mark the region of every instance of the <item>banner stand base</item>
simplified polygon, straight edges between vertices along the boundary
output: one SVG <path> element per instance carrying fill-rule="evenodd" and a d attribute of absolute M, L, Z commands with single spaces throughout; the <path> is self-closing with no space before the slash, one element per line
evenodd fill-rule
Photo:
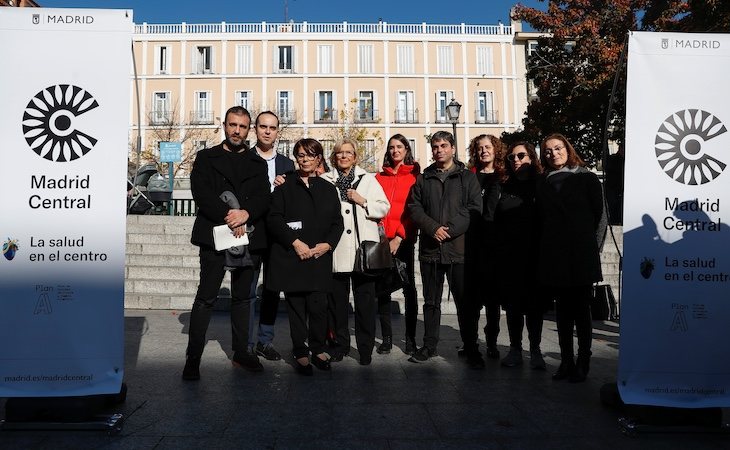
<path fill-rule="evenodd" d="M 103 415 L 95 416 L 88 421 L 80 422 L 60 422 L 40 421 L 34 422 L 30 421 L 26 422 L 4 421 L 0 421 L 0 430 L 5 431 L 18 431 L 41 430 L 64 431 L 105 431 L 110 435 L 115 435 L 121 432 L 125 418 L 122 414 Z"/>
<path fill-rule="evenodd" d="M 638 419 L 625 417 L 621 417 L 618 421 L 622 433 L 628 436 L 634 436 L 640 433 L 690 434 L 730 434 L 730 424 L 725 423 L 718 426 L 682 425 L 675 424 L 669 425 L 661 425 L 644 423 Z"/>

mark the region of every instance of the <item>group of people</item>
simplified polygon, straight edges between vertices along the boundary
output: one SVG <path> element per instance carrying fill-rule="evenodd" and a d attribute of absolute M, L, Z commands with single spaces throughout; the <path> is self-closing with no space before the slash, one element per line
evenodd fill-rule
<path fill-rule="evenodd" d="M 479 135 L 470 142 L 468 166 L 457 159 L 453 134 L 441 130 L 430 137 L 433 163 L 421 171 L 406 136 L 395 134 L 388 141 L 381 172 L 372 175 L 358 166 L 357 142 L 346 140 L 336 143 L 327 166 L 322 145 L 315 139 L 301 138 L 292 149 L 296 164 L 275 151 L 279 122 L 273 111 L 261 112 L 253 123 L 257 141 L 250 150 L 245 144 L 251 121 L 250 113 L 240 106 L 227 110 L 224 123 L 225 140 L 219 145 L 198 152 L 191 175 L 191 188 L 198 210 L 191 241 L 200 248 L 200 282 L 191 313 L 184 379 L 197 381 L 208 323 L 226 269 L 231 271 L 232 364 L 254 372 L 264 370 L 258 356 L 271 360 L 282 359 L 273 345 L 275 318 L 281 291 L 287 303 L 295 370 L 302 375 L 313 375 L 313 367 L 327 371 L 350 353 L 349 298 L 354 297 L 355 343 L 360 364 L 371 365 L 373 351 L 387 355 L 393 348 L 390 294 L 376 291 L 377 277 L 354 270 L 361 241 L 387 242 L 391 254 L 405 264 L 405 353 L 419 363 L 437 355 L 445 278 L 456 305 L 462 347 L 459 353 L 471 368 L 486 366 L 478 345 L 480 313 L 486 311 L 486 357 L 500 359 L 497 342 L 501 309 L 505 309 L 511 350 L 500 362 L 509 368 L 523 364 L 522 330 L 527 327 L 531 368 L 546 370 L 540 347 L 543 315 L 554 300 L 562 361 L 553 379 L 583 382 L 590 366 L 592 331 L 590 304 L 592 284 L 602 278 L 599 253 L 605 227 L 602 186 L 565 137 L 554 133 L 541 141 L 542 158 L 530 142 L 517 142 L 507 147 L 494 135 Z M 213 227 L 226 224 L 236 236 L 248 235 L 249 244 L 241 250 L 215 251 L 212 235 Z M 420 348 L 416 341 L 418 306 L 414 275 L 416 241 L 423 288 L 423 339 Z M 257 336 L 254 332 L 253 309 L 260 269 L 264 279 Z M 376 347 L 376 322 L 380 319 L 382 342 Z M 573 348 L 573 329 L 578 333 L 577 360 Z"/>

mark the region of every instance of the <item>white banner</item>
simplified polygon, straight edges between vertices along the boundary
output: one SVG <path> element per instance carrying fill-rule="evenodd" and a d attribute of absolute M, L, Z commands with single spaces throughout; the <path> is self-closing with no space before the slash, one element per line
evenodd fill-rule
<path fill-rule="evenodd" d="M 730 193 L 730 132 L 730 92 L 727 88 L 730 65 L 730 35 L 633 32 L 630 37 L 628 64 L 624 230 L 624 274 L 618 386 L 625 403 L 680 407 L 730 406 L 730 347 L 728 343 L 730 320 Z"/>
<path fill-rule="evenodd" d="M 125 253 L 125 203 L 130 87 L 132 11 L 31 8 L 0 8 L 0 60 L 4 64 L 0 91 L 0 152 L 2 211 L 0 215 L 0 238 L 4 244 L 0 263 L 0 397 L 37 396 L 73 396 L 119 392 L 123 375 L 124 316 L 123 311 Z"/>

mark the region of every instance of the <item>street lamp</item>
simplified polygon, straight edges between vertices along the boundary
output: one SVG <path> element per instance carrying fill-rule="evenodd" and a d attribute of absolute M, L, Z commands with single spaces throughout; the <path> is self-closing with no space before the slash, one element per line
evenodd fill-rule
<path fill-rule="evenodd" d="M 448 120 L 452 123 L 454 140 L 455 144 L 455 159 L 458 160 L 458 148 L 456 136 L 456 125 L 458 121 L 460 113 L 461 105 L 456 100 L 452 98 L 451 102 L 446 106 L 446 115 Z"/>

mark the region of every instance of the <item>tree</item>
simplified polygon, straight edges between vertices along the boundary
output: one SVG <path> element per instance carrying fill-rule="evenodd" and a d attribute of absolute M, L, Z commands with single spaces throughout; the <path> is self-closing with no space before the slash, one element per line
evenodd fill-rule
<path fill-rule="evenodd" d="M 355 120 L 358 117 L 356 111 L 358 99 L 350 99 L 350 106 L 346 105 L 344 109 L 340 111 L 338 124 L 330 129 L 327 137 L 335 142 L 347 139 L 354 141 L 357 145 L 358 159 L 360 167 L 369 172 L 376 172 L 380 170 L 380 165 L 377 159 L 377 150 L 383 146 L 383 139 L 379 131 L 362 126 Z"/>

